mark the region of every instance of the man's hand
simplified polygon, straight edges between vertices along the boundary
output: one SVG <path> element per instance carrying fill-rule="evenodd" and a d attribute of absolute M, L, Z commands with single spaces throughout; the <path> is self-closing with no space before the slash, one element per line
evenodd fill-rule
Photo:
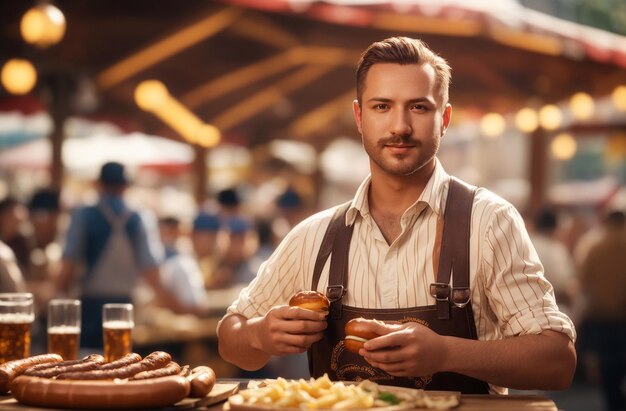
<path fill-rule="evenodd" d="M 327 328 L 326 314 L 296 307 L 284 306 L 278 306 L 273 308 L 263 317 L 256 318 L 248 321 L 254 330 L 253 348 L 271 355 L 284 355 L 304 352 L 315 342 L 320 340 L 323 336 L 323 330 Z"/>
<path fill-rule="evenodd" d="M 400 324 L 395 324 L 376 322 L 372 322 L 372 331 L 382 336 L 367 341 L 359 353 L 373 366 L 381 369 L 391 375 L 407 377 L 426 376 L 440 371 L 446 355 L 446 350 L 440 336 L 425 326 L 415 322 Z"/>

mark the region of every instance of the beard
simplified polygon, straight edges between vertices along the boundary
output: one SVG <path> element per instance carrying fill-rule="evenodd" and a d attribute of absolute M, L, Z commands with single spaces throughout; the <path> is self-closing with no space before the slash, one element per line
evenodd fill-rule
<path fill-rule="evenodd" d="M 409 136 L 404 137 L 400 136 L 385 137 L 374 142 L 363 136 L 362 140 L 364 148 L 370 159 L 373 163 L 385 173 L 392 176 L 409 176 L 419 171 L 433 159 L 438 151 L 439 145 L 439 138 L 436 137 L 429 139 L 427 143 L 414 139 Z M 400 144 L 412 147 L 406 153 L 394 154 L 388 149 L 387 145 L 398 145 Z"/>

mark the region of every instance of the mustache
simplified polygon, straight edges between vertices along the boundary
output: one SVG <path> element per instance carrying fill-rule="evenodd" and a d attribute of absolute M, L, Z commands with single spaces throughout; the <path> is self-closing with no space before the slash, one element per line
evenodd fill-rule
<path fill-rule="evenodd" d="M 414 139 L 409 136 L 388 136 L 379 140 L 379 144 L 383 146 L 386 145 L 419 145 L 420 143 L 418 140 Z"/>

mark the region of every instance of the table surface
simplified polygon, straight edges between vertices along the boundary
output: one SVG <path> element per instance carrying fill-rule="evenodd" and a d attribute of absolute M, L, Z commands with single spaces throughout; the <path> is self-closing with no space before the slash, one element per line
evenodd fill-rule
<path fill-rule="evenodd" d="M 487 410 L 510 411 L 518 410 L 521 411 L 559 411 L 554 402 L 545 396 L 529 395 L 515 395 L 505 396 L 483 395 L 462 395 L 460 405 L 453 410 L 458 411 L 482 411 Z M 22 405 L 18 403 L 10 396 L 0 396 L 0 411 L 44 411 L 48 409 Z M 222 411 L 223 401 L 208 407 L 194 407 L 192 403 L 187 399 L 175 406 L 163 408 L 163 411 L 196 410 Z M 214 390 L 223 391 L 227 390 L 228 386 L 232 386 L 234 381 L 219 381 Z"/>

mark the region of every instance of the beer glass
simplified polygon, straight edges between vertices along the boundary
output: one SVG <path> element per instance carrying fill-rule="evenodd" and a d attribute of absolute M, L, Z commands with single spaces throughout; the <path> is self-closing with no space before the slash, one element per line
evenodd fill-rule
<path fill-rule="evenodd" d="M 55 299 L 50 301 L 48 308 L 48 353 L 56 353 L 62 356 L 64 360 L 74 360 L 78 358 L 78 354 L 80 342 L 81 320 L 81 301 L 73 299 Z"/>
<path fill-rule="evenodd" d="M 33 295 L 30 293 L 0 293 L 0 363 L 23 358 L 30 356 L 31 336 L 31 326 L 35 317 L 33 303 Z"/>
<path fill-rule="evenodd" d="M 104 354 L 106 362 L 110 362 L 120 358 L 131 352 L 132 347 L 132 343 L 131 339 L 134 326 L 133 313 L 133 304 L 105 304 L 103 307 L 103 328 Z"/>

